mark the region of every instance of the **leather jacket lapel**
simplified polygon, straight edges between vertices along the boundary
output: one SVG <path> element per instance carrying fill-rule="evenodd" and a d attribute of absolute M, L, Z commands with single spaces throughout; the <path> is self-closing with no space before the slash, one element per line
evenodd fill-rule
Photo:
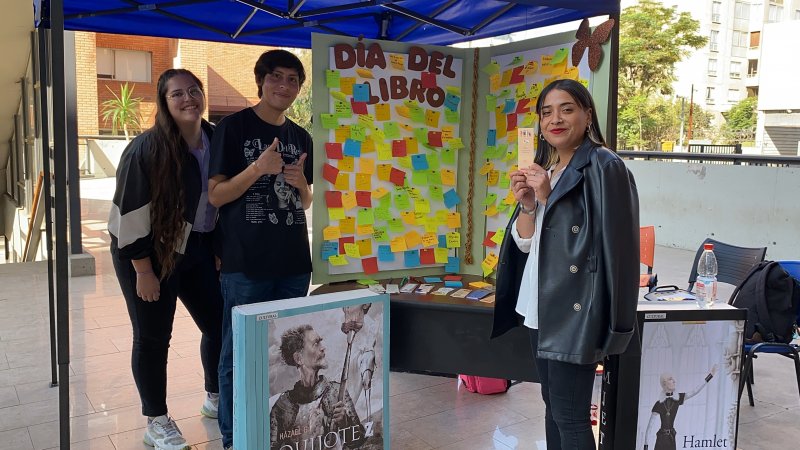
<path fill-rule="evenodd" d="M 581 169 L 589 163 L 590 151 L 594 145 L 589 139 L 585 139 L 572 158 L 555 186 L 548 199 L 545 211 L 545 217 L 554 204 L 576 186 L 584 177 Z"/>

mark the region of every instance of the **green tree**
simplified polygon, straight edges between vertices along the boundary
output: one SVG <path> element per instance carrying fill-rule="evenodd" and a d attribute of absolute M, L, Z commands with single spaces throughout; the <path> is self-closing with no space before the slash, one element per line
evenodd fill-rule
<path fill-rule="evenodd" d="M 623 149 L 642 149 L 653 150 L 657 149 L 660 142 L 677 140 L 680 133 L 681 119 L 681 107 L 680 100 L 674 100 L 659 96 L 646 97 L 642 95 L 636 95 L 618 110 L 618 148 Z M 693 109 L 692 125 L 693 129 L 693 139 L 711 138 L 714 132 L 711 126 L 712 114 L 695 105 Z M 684 105 L 684 134 L 688 128 L 688 105 Z"/>
<path fill-rule="evenodd" d="M 302 62 L 306 73 L 306 79 L 300 92 L 291 107 L 287 110 L 286 115 L 310 133 L 312 133 L 312 118 L 313 114 L 312 107 L 312 97 L 311 93 L 312 87 L 312 78 L 311 51 L 307 49 L 295 49 L 294 52 Z"/>
<path fill-rule="evenodd" d="M 134 85 L 129 86 L 127 82 L 120 86 L 120 91 L 119 96 L 107 86 L 106 87 L 114 98 L 107 100 L 102 103 L 102 116 L 105 123 L 111 122 L 113 134 L 117 134 L 118 129 L 122 129 L 127 141 L 129 138 L 129 129 L 141 130 L 142 117 L 139 111 L 142 99 L 141 97 L 133 97 Z"/>
<path fill-rule="evenodd" d="M 722 114 L 726 120 L 721 130 L 724 139 L 729 142 L 736 143 L 752 139 L 757 121 L 757 107 L 758 97 L 749 97 L 742 100 L 735 105 L 727 112 Z"/>

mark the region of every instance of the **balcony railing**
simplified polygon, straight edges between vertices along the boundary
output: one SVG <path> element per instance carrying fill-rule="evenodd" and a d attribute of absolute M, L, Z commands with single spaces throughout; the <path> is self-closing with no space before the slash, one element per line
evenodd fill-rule
<path fill-rule="evenodd" d="M 637 151 L 618 151 L 619 156 L 626 159 L 652 160 L 697 163 L 752 166 L 787 167 L 800 167 L 800 157 L 760 155 L 748 155 L 725 153 L 711 153 L 722 148 L 730 149 L 735 146 L 696 145 L 690 146 L 690 150 L 697 147 L 697 151 L 681 152 Z M 742 147 L 739 146 L 739 153 Z"/>

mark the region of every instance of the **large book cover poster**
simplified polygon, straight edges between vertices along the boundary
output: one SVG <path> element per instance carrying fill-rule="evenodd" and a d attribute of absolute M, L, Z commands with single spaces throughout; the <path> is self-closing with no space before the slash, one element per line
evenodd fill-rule
<path fill-rule="evenodd" d="M 375 450 L 389 448 L 388 410 L 388 327 L 389 321 L 388 294 L 377 295 L 365 289 L 250 305 L 234 308 L 234 437 L 237 448 L 282 450 L 347 449 Z"/>
<path fill-rule="evenodd" d="M 742 334 L 744 321 L 739 320 L 645 322 L 643 326 L 641 371 L 640 376 L 636 449 L 665 450 L 692 448 L 735 449 L 736 426 L 737 422 L 739 373 L 741 365 Z"/>

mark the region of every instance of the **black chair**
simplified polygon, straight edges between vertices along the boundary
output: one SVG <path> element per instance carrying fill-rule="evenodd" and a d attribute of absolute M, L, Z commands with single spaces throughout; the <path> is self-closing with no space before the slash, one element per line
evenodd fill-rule
<path fill-rule="evenodd" d="M 752 390 L 752 384 L 754 383 L 753 370 L 753 360 L 758 357 L 757 353 L 767 353 L 778 354 L 793 360 L 795 368 L 795 372 L 799 393 L 800 391 L 800 345 L 792 343 L 778 343 L 765 342 L 754 344 L 744 344 L 744 354 L 745 358 L 740 378 L 740 383 L 738 395 L 740 399 L 744 389 L 746 386 L 750 406 L 754 406 L 754 400 Z M 800 289 L 800 261 L 779 261 L 780 265 L 795 279 L 794 289 Z M 798 307 L 797 315 L 800 319 L 800 307 Z"/>
<path fill-rule="evenodd" d="M 765 247 L 752 248 L 735 246 L 711 239 L 707 238 L 700 246 L 696 253 L 691 271 L 689 277 L 689 285 L 688 290 L 692 291 L 695 282 L 697 277 L 697 266 L 699 258 L 704 249 L 704 244 L 709 243 L 714 244 L 714 253 L 717 260 L 718 268 L 717 278 L 718 282 L 727 283 L 737 287 L 741 283 L 754 265 L 764 260 L 767 248 Z"/>

